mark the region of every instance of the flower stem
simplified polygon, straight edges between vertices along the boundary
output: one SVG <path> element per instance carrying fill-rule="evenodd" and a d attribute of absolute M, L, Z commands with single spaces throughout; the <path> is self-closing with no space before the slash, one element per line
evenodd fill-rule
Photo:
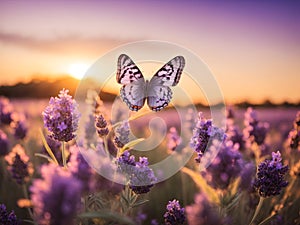
<path fill-rule="evenodd" d="M 254 222 L 263 204 L 264 198 L 262 197 L 260 197 L 259 202 L 257 206 L 254 214 L 250 223 L 248 224 L 250 225 Z"/>
<path fill-rule="evenodd" d="M 63 164 L 64 168 L 67 168 L 66 160 L 65 149 L 65 143 L 66 142 L 62 141 L 62 156 Z"/>
<path fill-rule="evenodd" d="M 27 188 L 25 184 L 23 184 L 22 187 L 24 195 L 25 198 L 28 199 L 29 199 L 29 196 Z M 30 208 L 27 208 L 29 214 L 32 219 L 34 219 L 34 216 Z M 37 224 L 35 222 L 32 223 Z"/>

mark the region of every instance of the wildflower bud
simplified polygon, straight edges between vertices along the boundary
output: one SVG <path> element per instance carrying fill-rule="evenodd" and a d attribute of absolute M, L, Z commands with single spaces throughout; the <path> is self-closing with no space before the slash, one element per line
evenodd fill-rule
<path fill-rule="evenodd" d="M 97 132 L 100 137 L 106 136 L 109 132 L 107 125 L 107 123 L 103 116 L 104 115 L 98 115 L 100 116 L 96 116 L 96 124 L 95 124 Z"/>
<path fill-rule="evenodd" d="M 167 211 L 164 215 L 164 219 L 165 225 L 179 225 L 184 223 L 186 219 L 185 216 L 185 209 L 181 207 L 178 200 L 174 199 L 173 201 L 169 201 L 166 207 Z"/>

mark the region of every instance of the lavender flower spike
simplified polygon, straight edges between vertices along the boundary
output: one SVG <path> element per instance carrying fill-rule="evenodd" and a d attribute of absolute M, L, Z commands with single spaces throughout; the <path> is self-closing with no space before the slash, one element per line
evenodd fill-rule
<path fill-rule="evenodd" d="M 28 181 L 30 176 L 33 174 L 33 167 L 31 163 L 29 162 L 29 158 L 26 154 L 25 151 L 21 145 L 16 145 L 12 150 L 5 158 L 8 164 L 8 169 L 11 173 L 13 178 L 15 179 L 17 183 L 21 185 Z"/>
<path fill-rule="evenodd" d="M 98 115 L 100 116 L 96 116 L 95 121 L 96 119 L 96 124 L 95 124 L 97 132 L 100 137 L 106 136 L 109 132 L 109 130 L 107 126 L 107 122 L 104 118 L 103 115 Z"/>
<path fill-rule="evenodd" d="M 50 164 L 42 166 L 41 171 L 42 179 L 38 179 L 34 180 L 33 184 L 30 188 L 31 194 L 31 200 L 33 205 L 34 211 L 38 224 L 73 225 L 75 224 L 74 217 L 75 217 L 80 205 L 80 198 L 82 189 L 81 182 L 77 179 L 68 171 L 60 167 L 53 164 Z"/>
<path fill-rule="evenodd" d="M 197 152 L 198 156 L 195 160 L 199 163 L 206 150 L 211 144 L 214 140 L 223 141 L 225 136 L 223 130 L 217 127 L 212 125 L 212 120 L 207 120 L 203 117 L 202 112 L 200 112 L 198 118 L 198 120 L 196 126 L 193 131 L 193 135 L 190 142 L 190 146 Z"/>
<path fill-rule="evenodd" d="M 6 134 L 0 129 L 0 157 L 3 156 L 7 155 L 9 151 L 9 142 Z"/>
<path fill-rule="evenodd" d="M 9 213 L 7 210 L 5 205 L 4 204 L 0 204 L 0 224 L 3 225 L 19 225 L 20 223 L 20 222 L 17 218 L 14 212 L 15 211 L 13 211 Z"/>
<path fill-rule="evenodd" d="M 255 188 L 258 192 L 261 197 L 268 197 L 278 195 L 281 193 L 282 188 L 287 186 L 288 182 L 284 180 L 284 176 L 288 171 L 288 166 L 283 166 L 281 161 L 282 161 L 281 155 L 279 151 L 276 152 L 272 152 L 272 160 L 270 160 L 266 159 L 266 160 L 259 164 L 258 169 L 257 176 L 254 182 L 254 186 Z"/>
<path fill-rule="evenodd" d="M 185 209 L 181 207 L 178 200 L 174 199 L 173 201 L 169 201 L 166 207 L 167 211 L 164 215 L 164 219 L 165 225 L 179 225 L 184 223 L 186 219 L 185 216 Z"/>
<path fill-rule="evenodd" d="M 51 137 L 57 140 L 67 142 L 75 138 L 75 133 L 78 127 L 78 123 L 80 115 L 78 109 L 78 105 L 74 99 L 72 99 L 72 96 L 68 95 L 69 90 L 62 89 L 57 97 L 53 98 L 52 96 L 50 99 L 49 104 L 46 108 L 42 114 L 44 120 L 44 124 L 51 134 L 50 137 Z"/>
<path fill-rule="evenodd" d="M 114 139 L 117 146 L 117 147 L 121 148 L 126 144 L 129 142 L 129 136 L 130 132 L 129 127 L 129 123 L 128 121 L 124 121 L 120 126 L 116 128 L 115 133 L 115 139 Z"/>

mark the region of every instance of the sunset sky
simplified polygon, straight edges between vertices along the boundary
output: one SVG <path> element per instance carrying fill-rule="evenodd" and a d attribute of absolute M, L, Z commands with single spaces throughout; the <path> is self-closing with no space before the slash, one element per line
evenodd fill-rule
<path fill-rule="evenodd" d="M 177 1 L 163 0 L 147 1 L 36 1 L 31 0 L 21 1 L 0 0 L 0 85 L 13 84 L 20 81 L 29 81 L 40 76 L 54 77 L 62 74 L 75 73 L 76 65 L 91 65 L 103 54 L 120 45 L 135 41 L 148 40 L 158 40 L 171 42 L 191 50 L 203 60 L 211 70 L 220 86 L 227 102 L 235 102 L 244 100 L 261 101 L 268 99 L 278 102 L 285 100 L 297 102 L 300 100 L 299 82 L 300 70 L 300 1 L 259 0 L 243 1 Z"/>

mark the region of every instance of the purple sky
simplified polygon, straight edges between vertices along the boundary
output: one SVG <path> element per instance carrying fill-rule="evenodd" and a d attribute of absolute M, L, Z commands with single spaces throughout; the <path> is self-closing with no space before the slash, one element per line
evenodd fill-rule
<path fill-rule="evenodd" d="M 268 98 L 278 101 L 286 99 L 296 101 L 300 99 L 299 91 L 300 27 L 300 1 L 206 1 L 202 2 L 184 1 L 47 1 L 15 1 L 1 0 L 0 5 L 0 84 L 12 83 L 22 80 L 28 80 L 39 74 L 49 74 L 53 76 L 67 72 L 67 67 L 74 62 L 92 63 L 105 52 L 121 44 L 133 41 L 149 39 L 162 40 L 181 45 L 191 50 L 204 60 L 211 69 L 222 89 L 225 98 L 233 102 L 242 99 L 262 100 Z"/>

